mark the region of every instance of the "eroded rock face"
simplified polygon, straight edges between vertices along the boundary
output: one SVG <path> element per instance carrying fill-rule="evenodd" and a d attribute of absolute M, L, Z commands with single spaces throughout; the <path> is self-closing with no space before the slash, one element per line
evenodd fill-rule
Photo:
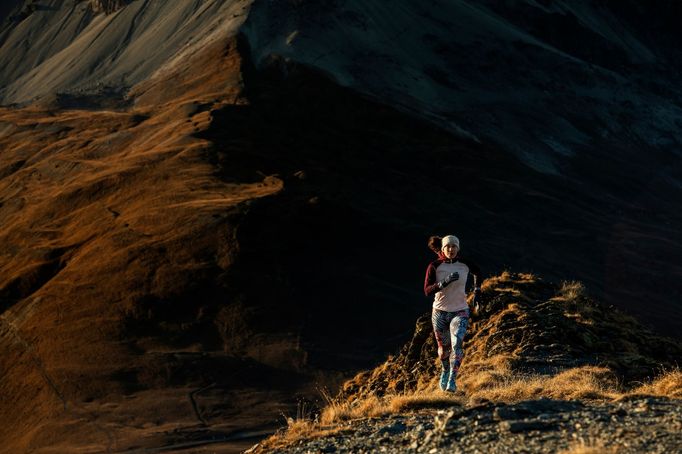
<path fill-rule="evenodd" d="M 133 0 L 89 0 L 88 5 L 91 10 L 96 13 L 101 13 L 110 14 L 117 11 L 121 9 L 131 2 Z"/>
<path fill-rule="evenodd" d="M 124 0 L 79 0 L 79 2 L 23 3 L 7 13 L 10 18 L 3 23 L 0 32 L 0 103 L 23 105 L 49 96 L 92 97 L 121 97 L 133 86 L 164 70 L 164 75 L 176 70 L 206 48 L 224 39 L 232 39 L 245 15 L 243 8 L 248 5 L 247 1 L 194 0 L 174 2 L 151 2 Z M 3 6 L 0 10 L 0 20 L 7 8 Z M 202 66 L 194 70 L 203 73 Z"/>

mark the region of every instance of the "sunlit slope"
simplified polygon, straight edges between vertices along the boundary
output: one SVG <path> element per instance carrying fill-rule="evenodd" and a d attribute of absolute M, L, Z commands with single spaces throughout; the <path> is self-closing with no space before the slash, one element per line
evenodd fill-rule
<path fill-rule="evenodd" d="M 97 416 L 101 402 L 115 402 L 133 392 L 202 383 L 203 366 L 194 365 L 194 375 L 174 374 L 172 351 L 223 351 L 225 341 L 214 321 L 221 307 L 230 301 L 225 273 L 237 257 L 234 217 L 239 218 L 242 204 L 277 193 L 283 187 L 277 178 L 230 184 L 216 177 L 208 141 L 193 136 L 211 125 L 210 107 L 216 102 L 233 101 L 239 90 L 239 64 L 232 42 L 223 41 L 222 77 L 199 78 L 199 85 L 210 91 L 209 79 L 220 86 L 221 99 L 195 97 L 190 101 L 177 101 L 155 109 L 138 109 L 126 112 L 28 109 L 0 111 L 0 219 L 0 301 L 2 306 L 0 353 L 3 403 L 0 407 L 2 450 L 10 453 L 51 446 L 63 452 L 94 440 L 98 449 L 113 448 L 113 433 L 124 448 L 132 432 L 123 429 L 133 414 L 141 418 L 150 402 L 163 406 L 177 398 L 184 402 L 186 390 L 161 392 L 151 401 L 129 402 L 103 421 Z M 163 419 L 176 422 L 195 418 L 183 405 L 163 412 Z M 213 370 L 242 365 L 221 366 L 226 357 L 214 361 Z M 211 71 L 214 60 L 201 66 Z M 187 91 L 198 88 L 186 81 Z"/>
<path fill-rule="evenodd" d="M 161 69 L 172 69 L 176 63 L 204 49 L 226 35 L 234 35 L 246 16 L 250 1 L 183 0 L 179 2 L 151 1 L 115 2 L 49 0 L 31 8 L 29 2 L 4 19 L 0 36 L 0 101 L 4 104 L 30 102 L 42 97 L 59 94 L 81 101 L 88 100 L 96 105 L 98 96 L 104 95 L 122 100 L 128 89 L 138 83 L 148 79 Z"/>

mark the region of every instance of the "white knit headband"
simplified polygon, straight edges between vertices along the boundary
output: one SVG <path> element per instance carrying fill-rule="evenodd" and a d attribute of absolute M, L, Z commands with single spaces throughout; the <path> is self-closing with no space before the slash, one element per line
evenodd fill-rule
<path fill-rule="evenodd" d="M 441 249 L 445 247 L 446 245 L 453 244 L 459 249 L 460 248 L 460 244 L 459 240 L 456 236 L 452 235 L 448 235 L 444 237 L 443 237 L 441 241 Z"/>

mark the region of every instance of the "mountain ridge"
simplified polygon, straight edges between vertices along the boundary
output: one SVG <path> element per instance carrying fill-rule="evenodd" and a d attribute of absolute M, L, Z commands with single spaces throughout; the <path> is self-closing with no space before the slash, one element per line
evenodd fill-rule
<path fill-rule="evenodd" d="M 2 95 L 23 92 L 36 102 L 0 107 L 0 371 L 3 382 L 0 436 L 7 451 L 154 449 L 176 443 L 275 430 L 280 414 L 292 411 L 298 399 L 314 396 L 315 380 L 329 381 L 334 390 L 344 375 L 370 367 L 410 337 L 415 319 L 429 306 L 421 291 L 424 267 L 434 257 L 424 243 L 429 234 L 457 233 L 464 249 L 490 274 L 506 267 L 541 273 L 550 281 L 582 279 L 595 294 L 668 333 L 677 333 L 680 252 L 679 173 L 672 116 L 663 129 L 644 130 L 661 139 L 659 149 L 640 140 L 640 105 L 634 101 L 616 113 L 621 135 L 602 137 L 593 129 L 610 126 L 585 113 L 573 129 L 593 131 L 597 145 L 562 157 L 561 175 L 539 170 L 493 141 L 463 137 L 434 119 L 374 94 L 339 84 L 339 77 L 319 66 L 270 49 L 269 37 L 291 52 L 315 36 L 310 32 L 329 24 L 332 37 L 343 26 L 362 36 L 362 15 L 339 14 L 339 2 L 283 2 L 281 22 L 301 26 L 298 34 L 276 22 L 261 1 L 251 15 L 247 2 L 190 1 L 186 2 L 136 1 L 110 14 L 94 14 L 85 3 L 47 1 L 20 22 L 3 22 L 0 51 Z M 499 112 L 523 123 L 508 123 L 509 131 L 532 132 L 550 106 L 530 104 L 523 115 L 504 105 L 481 104 L 467 112 Z M 654 94 L 648 109 L 667 110 L 676 92 L 646 71 L 624 78 Z M 370 54 L 354 68 L 367 80 L 384 80 L 382 60 Z M 487 57 L 495 70 L 527 51 L 503 45 Z M 422 77 L 456 92 L 448 71 L 426 66 Z M 542 88 L 557 107 L 573 92 L 552 83 Z M 578 112 L 591 112 L 599 97 L 578 98 Z M 457 62 L 456 40 L 436 48 Z M 341 62 L 348 58 L 348 40 L 325 40 L 343 47 Z M 590 73 L 579 73 L 571 82 L 589 86 Z M 484 82 L 485 67 L 465 71 Z M 23 74 L 6 86 L 6 76 Z M 269 39 L 252 39 L 254 31 Z"/>
<path fill-rule="evenodd" d="M 303 453 L 312 450 L 351 452 L 359 450 L 398 450 L 406 452 L 448 452 L 455 448 L 463 452 L 478 452 L 483 448 L 495 451 L 524 449 L 533 452 L 579 452 L 598 453 L 661 452 L 677 448 L 682 440 L 677 429 L 682 422 L 682 374 L 678 366 L 682 355 L 682 343 L 653 334 L 631 317 L 595 302 L 579 282 L 550 283 L 530 274 L 506 272 L 483 281 L 480 312 L 474 318 L 464 342 L 464 358 L 458 377 L 458 392 L 450 393 L 438 390 L 439 361 L 429 313 L 418 319 L 413 336 L 395 356 L 389 356 L 385 362 L 346 381 L 336 397 L 327 397 L 320 407 L 290 418 L 279 433 L 252 447 L 251 452 Z"/>

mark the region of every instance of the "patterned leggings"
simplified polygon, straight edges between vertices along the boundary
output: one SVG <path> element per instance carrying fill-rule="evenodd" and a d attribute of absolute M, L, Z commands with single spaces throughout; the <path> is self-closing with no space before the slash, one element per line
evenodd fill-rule
<path fill-rule="evenodd" d="M 469 318 L 469 310 L 465 310 L 454 312 L 449 312 L 433 309 L 432 316 L 432 322 L 435 336 L 438 346 L 438 354 L 445 368 L 449 365 L 450 373 L 456 375 L 461 364 L 464 354 L 462 347 L 464 337 L 468 326 Z"/>

